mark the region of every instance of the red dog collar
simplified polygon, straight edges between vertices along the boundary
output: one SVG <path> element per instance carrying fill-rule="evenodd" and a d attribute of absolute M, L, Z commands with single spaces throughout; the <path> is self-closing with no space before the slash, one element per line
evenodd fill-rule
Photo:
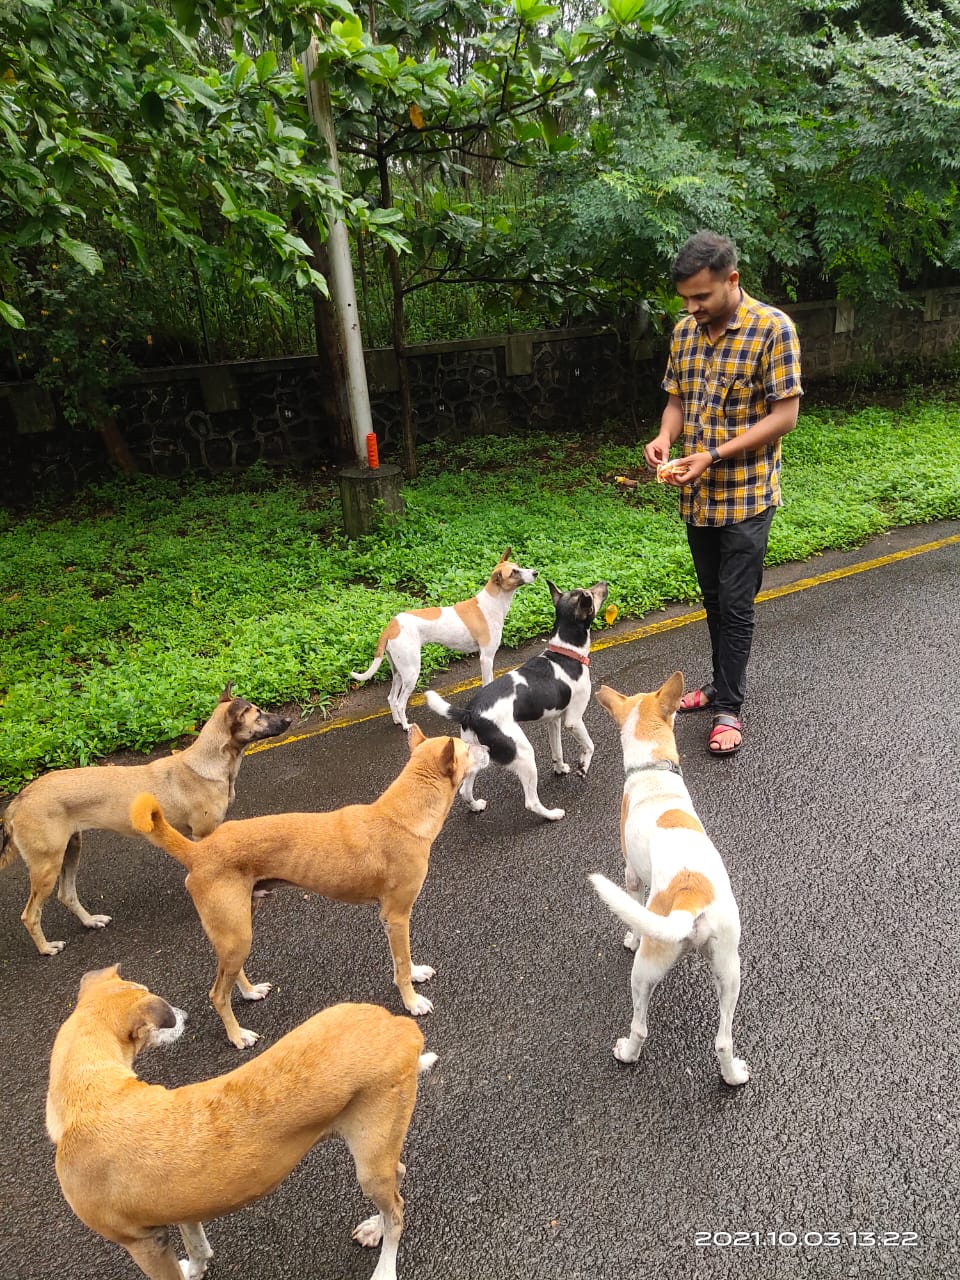
<path fill-rule="evenodd" d="M 561 646 L 550 643 L 547 647 L 547 652 L 551 652 L 575 659 L 585 666 L 590 666 L 590 657 L 582 655 L 574 650 Z"/>

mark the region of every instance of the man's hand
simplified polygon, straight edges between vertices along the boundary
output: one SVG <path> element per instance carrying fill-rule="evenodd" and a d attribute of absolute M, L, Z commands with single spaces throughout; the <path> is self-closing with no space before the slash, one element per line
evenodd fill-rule
<path fill-rule="evenodd" d="M 669 459 L 671 440 L 667 434 L 662 431 L 644 447 L 644 456 L 647 464 L 651 469 L 655 469 Z"/>
<path fill-rule="evenodd" d="M 678 488 L 687 486 L 700 478 L 710 466 L 712 461 L 710 454 L 705 452 L 698 452 L 672 461 L 666 474 L 658 474 L 658 478 L 661 482 Z"/>

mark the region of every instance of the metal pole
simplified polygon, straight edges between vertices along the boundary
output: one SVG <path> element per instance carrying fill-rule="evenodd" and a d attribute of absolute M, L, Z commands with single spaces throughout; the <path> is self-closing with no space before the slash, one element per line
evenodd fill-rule
<path fill-rule="evenodd" d="M 344 357 L 347 399 L 358 466 L 368 467 L 366 437 L 373 429 L 361 332 L 348 234 L 345 224 L 339 217 L 332 215 L 328 238 L 328 250 L 330 266 L 330 286 L 338 322 Z M 324 77 L 314 74 L 317 64 L 317 40 L 312 39 L 302 58 L 311 118 L 328 147 L 330 167 L 337 184 L 342 185 L 328 88 Z"/>

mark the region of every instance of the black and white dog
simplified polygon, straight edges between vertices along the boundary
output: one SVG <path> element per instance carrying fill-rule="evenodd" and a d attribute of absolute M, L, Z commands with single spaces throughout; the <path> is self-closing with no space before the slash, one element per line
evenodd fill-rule
<path fill-rule="evenodd" d="M 491 760 L 515 772 L 523 788 L 526 808 L 547 820 L 563 819 L 565 810 L 544 808 L 537 793 L 538 774 L 532 745 L 519 726 L 519 722 L 546 720 L 554 773 L 567 774 L 571 767 L 563 761 L 561 726 L 569 729 L 582 749 L 577 772 L 586 776 L 595 748 L 582 720 L 592 691 L 589 668 L 590 626 L 608 594 L 608 584 L 603 581 L 588 589 L 576 589 L 562 593 L 547 580 L 556 611 L 555 630 L 545 651 L 481 688 L 464 708 L 456 708 L 432 691 L 426 693 L 427 704 L 436 712 L 460 724 L 462 739 L 488 747 Z M 460 786 L 461 794 L 473 811 L 485 809 L 487 801 L 473 797 L 473 774 Z"/>

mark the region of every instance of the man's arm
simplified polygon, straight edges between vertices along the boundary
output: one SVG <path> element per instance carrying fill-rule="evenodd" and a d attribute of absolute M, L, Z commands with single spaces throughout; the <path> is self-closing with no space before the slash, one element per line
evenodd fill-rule
<path fill-rule="evenodd" d="M 715 461 L 726 461 L 744 452 L 758 449 L 782 437 L 794 428 L 798 419 L 800 394 L 774 402 L 770 407 L 767 415 L 741 433 L 723 442 L 714 452 L 719 456 L 715 459 L 708 453 L 698 452 L 677 460 L 666 482 L 680 488 L 697 480 Z M 661 438 L 664 430 L 661 425 L 661 434 L 646 447 L 649 451 Z M 669 446 L 664 461 L 669 454 Z"/>
<path fill-rule="evenodd" d="M 684 424 L 683 405 L 678 395 L 670 393 L 663 411 L 659 434 L 645 446 L 644 454 L 648 465 L 654 468 L 668 460 L 671 447 L 682 433 Z"/>

